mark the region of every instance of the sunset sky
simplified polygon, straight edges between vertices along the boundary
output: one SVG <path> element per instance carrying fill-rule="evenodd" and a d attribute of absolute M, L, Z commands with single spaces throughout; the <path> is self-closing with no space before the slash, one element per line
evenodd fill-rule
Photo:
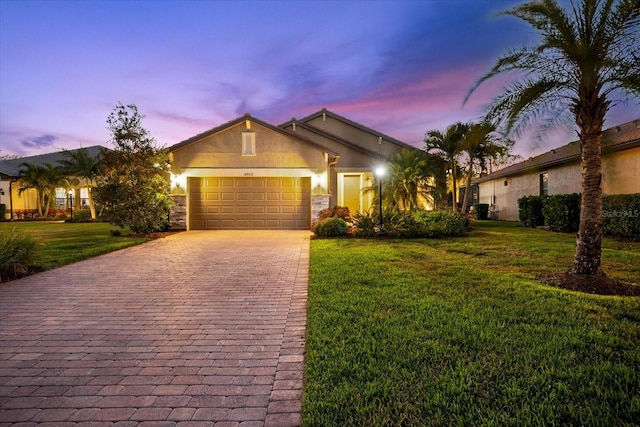
<path fill-rule="evenodd" d="M 160 144 L 167 147 L 246 113 L 277 125 L 294 117 L 301 118 L 324 107 L 357 122 L 421 148 L 425 131 L 444 128 L 457 121 L 477 120 L 505 81 L 495 80 L 482 86 L 463 108 L 462 102 L 470 87 L 506 49 L 535 41 L 535 33 L 515 18 L 495 15 L 522 1 L 500 0 L 350 0 L 338 1 L 308 0 L 216 1 L 194 0 L 73 0 L 0 0 L 0 155 L 31 155 L 90 145 L 110 145 L 105 119 L 118 103 L 136 104 L 145 117 L 143 125 Z M 525 136 L 516 143 L 516 151 L 526 158 L 576 139 L 570 128 L 547 137 L 543 145 Z M 613 108 L 605 125 L 612 126 L 640 117 L 637 101 Z"/>

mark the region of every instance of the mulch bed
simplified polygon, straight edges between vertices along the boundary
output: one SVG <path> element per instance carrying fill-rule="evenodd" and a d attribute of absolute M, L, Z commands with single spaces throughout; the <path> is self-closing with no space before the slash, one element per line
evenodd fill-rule
<path fill-rule="evenodd" d="M 592 294 L 605 295 L 628 296 L 640 296 L 640 286 L 618 280 L 613 279 L 605 275 L 601 276 L 578 276 L 567 273 L 561 274 L 549 274 L 539 275 L 535 277 L 536 280 L 545 284 L 558 287 L 564 289 Z"/>

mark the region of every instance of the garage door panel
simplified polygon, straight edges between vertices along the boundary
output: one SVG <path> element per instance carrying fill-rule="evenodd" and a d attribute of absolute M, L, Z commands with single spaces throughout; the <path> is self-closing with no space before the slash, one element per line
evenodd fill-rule
<path fill-rule="evenodd" d="M 310 178 L 282 178 L 278 177 L 260 178 L 247 177 L 223 178 L 212 177 L 200 178 L 189 178 L 190 208 L 190 228 L 196 229 L 307 229 L 310 225 Z"/>

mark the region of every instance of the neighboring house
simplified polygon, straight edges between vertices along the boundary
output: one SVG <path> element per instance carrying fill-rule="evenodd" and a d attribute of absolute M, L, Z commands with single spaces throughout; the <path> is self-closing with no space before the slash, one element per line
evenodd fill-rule
<path fill-rule="evenodd" d="M 0 160 L 0 204 L 6 204 L 6 219 L 14 219 L 19 212 L 30 211 L 35 211 L 37 207 L 35 189 L 29 189 L 19 194 L 20 183 L 18 177 L 21 163 L 31 163 L 38 165 L 49 163 L 57 167 L 61 160 L 67 159 L 63 151 L 52 153 L 7 160 Z M 69 209 L 70 205 L 78 209 L 88 206 L 88 189 L 83 179 L 70 178 L 70 188 L 56 188 L 56 202 L 54 206 L 57 209 Z M 90 156 L 98 156 L 105 147 L 99 146 L 85 148 Z M 77 150 L 67 150 L 72 152 Z M 73 191 L 70 195 L 69 190 Z"/>
<path fill-rule="evenodd" d="M 581 193 L 581 185 L 580 144 L 578 140 L 569 144 L 552 150 L 548 152 L 502 169 L 472 181 L 479 188 L 479 202 L 490 204 L 490 214 L 495 219 L 514 221 L 519 220 L 518 207 L 518 199 L 524 196 Z M 602 142 L 602 164 L 603 178 L 602 183 L 604 195 L 640 193 L 640 119 L 604 130 Z"/>
<path fill-rule="evenodd" d="M 348 206 L 352 214 L 370 210 L 373 200 L 373 192 L 363 192 L 364 188 L 373 186 L 373 170 L 404 148 L 416 148 L 324 109 L 299 120 L 294 118 L 278 127 L 247 114 L 181 142 L 169 148 L 172 174 L 172 194 L 179 210 L 172 213 L 172 228 L 182 226 L 188 229 L 308 229 L 323 209 L 335 206 Z"/>

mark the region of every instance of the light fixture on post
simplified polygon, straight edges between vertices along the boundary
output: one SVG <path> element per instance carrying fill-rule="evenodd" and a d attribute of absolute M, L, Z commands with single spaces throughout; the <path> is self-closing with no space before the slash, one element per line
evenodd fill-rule
<path fill-rule="evenodd" d="M 382 195 L 382 178 L 384 177 L 385 173 L 385 168 L 382 166 L 378 166 L 375 171 L 375 174 L 378 179 L 379 195 L 378 193 L 379 199 L 379 224 L 381 228 L 383 224 L 383 218 Z"/>
<path fill-rule="evenodd" d="M 73 222 L 73 189 L 69 189 L 68 194 L 69 194 L 69 198 L 70 216 L 70 221 Z"/>

